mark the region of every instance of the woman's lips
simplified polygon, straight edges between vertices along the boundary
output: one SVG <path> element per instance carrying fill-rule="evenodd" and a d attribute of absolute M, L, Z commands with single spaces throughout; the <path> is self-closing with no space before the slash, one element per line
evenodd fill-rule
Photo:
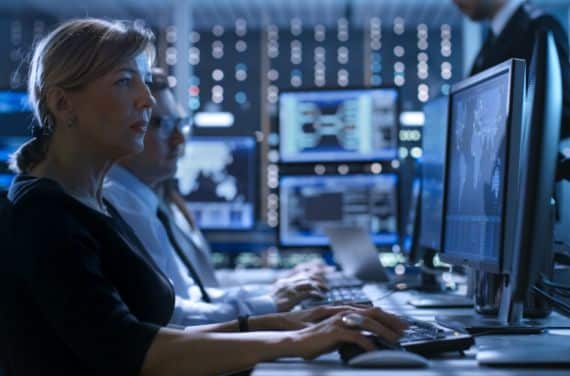
<path fill-rule="evenodd" d="M 148 123 L 144 121 L 139 121 L 130 125 L 130 129 L 138 133 L 142 133 L 144 134 L 146 132 Z"/>

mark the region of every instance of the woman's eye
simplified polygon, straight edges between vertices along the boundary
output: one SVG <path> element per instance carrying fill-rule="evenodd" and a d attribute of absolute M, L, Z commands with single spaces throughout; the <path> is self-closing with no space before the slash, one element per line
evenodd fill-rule
<path fill-rule="evenodd" d="M 128 86 L 130 82 L 130 78 L 124 77 L 126 78 L 119 79 L 116 83 L 117 86 Z"/>

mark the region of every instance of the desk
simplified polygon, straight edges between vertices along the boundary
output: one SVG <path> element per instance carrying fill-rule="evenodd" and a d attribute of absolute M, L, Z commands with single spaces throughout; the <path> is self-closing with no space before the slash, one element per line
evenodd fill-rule
<path fill-rule="evenodd" d="M 566 339 L 560 335 L 568 335 L 568 341 L 570 345 L 570 330 L 566 331 L 557 331 L 548 334 L 531 336 L 487 336 L 475 338 L 476 345 L 462 356 L 458 353 L 444 354 L 436 358 L 431 358 L 431 367 L 423 369 L 354 369 L 342 365 L 336 352 L 324 355 L 310 362 L 305 362 L 297 358 L 289 358 L 269 363 L 262 363 L 255 367 L 253 376 L 304 376 L 313 375 L 326 376 L 349 375 L 401 375 L 428 376 L 441 375 L 461 376 L 480 375 L 491 376 L 530 375 L 535 376 L 570 375 L 570 369 L 526 368 L 495 368 L 479 366 L 476 360 L 477 347 L 514 346 L 526 347 L 530 349 L 534 346 L 542 346 L 553 338 Z M 391 293 L 381 286 L 377 285 L 367 285 L 364 290 L 377 306 L 397 314 L 404 314 L 423 320 L 432 321 L 436 314 L 446 313 L 451 314 L 466 314 L 472 312 L 472 309 L 451 309 L 439 310 L 417 309 L 405 303 L 416 293 L 410 292 L 401 292 Z M 553 314 L 553 321 L 562 321 L 570 327 L 570 320 L 564 318 L 557 314 Z"/>

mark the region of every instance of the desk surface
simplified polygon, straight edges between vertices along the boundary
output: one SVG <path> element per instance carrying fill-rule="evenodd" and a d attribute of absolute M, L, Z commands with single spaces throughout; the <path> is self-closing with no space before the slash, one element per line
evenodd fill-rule
<path fill-rule="evenodd" d="M 526 375 L 540 376 L 545 375 L 570 375 L 570 368 L 492 368 L 478 365 L 476 358 L 477 349 L 484 348 L 499 348 L 515 346 L 523 348 L 542 348 L 550 343 L 555 339 L 570 344 L 570 330 L 531 336 L 484 336 L 475 338 L 476 345 L 466 352 L 464 356 L 457 353 L 448 353 L 435 358 L 431 358 L 431 367 L 423 369 L 356 369 L 343 366 L 336 352 L 324 355 L 313 361 L 307 362 L 297 358 L 281 359 L 275 362 L 258 364 L 253 372 L 253 376 L 295 376 L 314 375 L 325 376 L 348 375 L 410 375 L 419 376 L 448 375 L 459 376 L 484 374 L 485 376 Z M 402 292 L 390 293 L 381 286 L 373 285 L 367 285 L 364 290 L 377 306 L 394 313 L 408 315 L 422 320 L 433 321 L 436 314 L 466 314 L 471 313 L 472 309 L 417 309 L 405 303 L 416 293 L 410 292 Z M 555 314 L 553 318 L 557 321 L 564 320 L 565 324 L 570 326 L 570 321 Z"/>

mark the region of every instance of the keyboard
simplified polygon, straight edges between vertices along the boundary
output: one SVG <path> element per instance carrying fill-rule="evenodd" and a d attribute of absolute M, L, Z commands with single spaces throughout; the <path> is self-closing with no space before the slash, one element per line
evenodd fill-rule
<path fill-rule="evenodd" d="M 325 297 L 323 299 L 315 298 L 310 298 L 302 301 L 300 304 L 303 309 L 309 308 L 322 305 L 332 305 L 353 304 L 372 305 L 372 303 L 361 287 L 344 287 L 330 288 L 329 285 L 329 290 L 325 293 Z"/>
<path fill-rule="evenodd" d="M 329 288 L 332 289 L 347 287 L 361 287 L 365 284 L 363 281 L 355 277 L 343 275 L 343 274 L 334 272 L 336 273 L 331 273 L 326 275 L 326 283 Z"/>
<path fill-rule="evenodd" d="M 439 327 L 428 322 L 418 320 L 408 317 L 402 317 L 410 325 L 396 345 L 392 345 L 372 334 L 366 334 L 374 343 L 378 349 L 398 349 L 404 351 L 408 351 L 426 356 L 447 352 L 462 351 L 469 349 L 474 343 L 474 339 L 471 335 L 460 333 Z M 339 347 L 339 352 L 343 361 L 347 362 L 354 357 L 364 352 L 364 349 L 354 344 L 344 344 Z"/>

